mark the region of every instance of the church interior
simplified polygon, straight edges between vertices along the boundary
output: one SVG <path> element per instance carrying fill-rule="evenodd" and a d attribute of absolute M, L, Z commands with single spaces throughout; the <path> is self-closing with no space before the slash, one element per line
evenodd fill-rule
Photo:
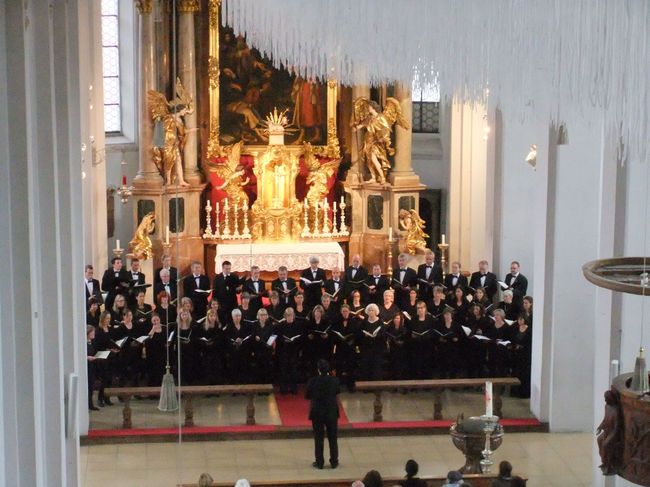
<path fill-rule="evenodd" d="M 328 0 L 71 0 L 45 3 L 0 0 L 0 272 L 7 280 L 0 302 L 3 337 L 0 358 L 0 486 L 275 486 L 650 486 L 650 387 L 644 352 L 650 345 L 650 2 L 639 0 L 457 0 Z M 337 384 L 327 401 L 318 385 Z"/>

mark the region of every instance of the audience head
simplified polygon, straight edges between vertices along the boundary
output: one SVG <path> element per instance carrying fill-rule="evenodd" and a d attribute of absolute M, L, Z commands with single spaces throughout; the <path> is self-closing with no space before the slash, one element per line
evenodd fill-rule
<path fill-rule="evenodd" d="M 409 459 L 406 463 L 405 467 L 406 477 L 408 479 L 415 477 L 418 473 L 419 469 L 419 466 L 417 462 L 413 459 Z"/>
<path fill-rule="evenodd" d="M 515 274 L 515 275 L 519 273 L 520 265 L 518 261 L 512 261 L 510 265 L 510 270 L 511 274 Z"/>
<path fill-rule="evenodd" d="M 246 479 L 240 479 L 236 482 L 235 487 L 251 487 L 251 486 L 250 482 Z"/>
<path fill-rule="evenodd" d="M 323 359 L 319 359 L 317 363 L 317 369 L 319 374 L 322 375 L 328 375 L 330 371 L 330 365 L 328 361 Z"/>
<path fill-rule="evenodd" d="M 447 482 L 452 483 L 456 483 L 460 482 L 463 478 L 462 474 L 458 471 L 449 471 L 447 475 Z"/>
<path fill-rule="evenodd" d="M 500 478 L 504 478 L 511 477 L 512 470 L 512 466 L 510 462 L 504 460 L 500 462 L 499 467 L 499 476 Z"/>
<path fill-rule="evenodd" d="M 371 470 L 367 472 L 362 480 L 364 487 L 383 487 L 383 480 L 380 473 L 376 470 Z"/>
<path fill-rule="evenodd" d="M 198 487 L 210 487 L 212 486 L 214 481 L 210 474 L 206 473 L 202 473 L 199 478 L 198 483 Z"/>

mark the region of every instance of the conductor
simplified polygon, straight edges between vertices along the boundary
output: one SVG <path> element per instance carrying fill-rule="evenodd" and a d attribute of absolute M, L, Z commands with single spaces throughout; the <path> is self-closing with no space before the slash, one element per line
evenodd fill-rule
<path fill-rule="evenodd" d="M 324 436 L 326 429 L 328 439 L 330 455 L 330 464 L 333 469 L 338 467 L 337 425 L 339 414 L 337 399 L 340 390 L 338 378 L 329 375 L 330 365 L 326 360 L 319 360 L 317 364 L 318 375 L 309 380 L 306 391 L 306 399 L 311 400 L 309 418 L 312 422 L 315 448 L 315 461 L 312 466 L 319 469 L 324 467 Z"/>

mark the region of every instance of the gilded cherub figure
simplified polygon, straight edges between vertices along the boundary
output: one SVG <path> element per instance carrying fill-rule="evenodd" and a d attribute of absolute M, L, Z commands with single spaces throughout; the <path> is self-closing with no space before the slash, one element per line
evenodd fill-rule
<path fill-rule="evenodd" d="M 305 182 L 309 187 L 306 198 L 312 208 L 316 204 L 321 203 L 328 193 L 327 182 L 337 169 L 340 163 L 340 159 L 336 159 L 322 164 L 315 155 L 311 144 L 306 142 L 303 146 L 303 153 L 306 166 L 309 172 Z"/>
<path fill-rule="evenodd" d="M 137 258 L 145 260 L 153 258 L 152 243 L 149 235 L 153 233 L 155 229 L 155 214 L 151 212 L 144 216 L 137 229 L 132 239 L 129 244 L 131 247 L 133 253 Z"/>
<path fill-rule="evenodd" d="M 220 156 L 226 157 L 225 163 L 213 164 L 210 166 L 212 171 L 216 172 L 223 181 L 221 185 L 216 188 L 225 191 L 231 205 L 236 204 L 241 208 L 245 202 L 248 206 L 249 199 L 244 187 L 250 182 L 249 178 L 245 177 L 245 171 L 243 167 L 240 163 L 240 157 L 244 142 L 240 142 L 222 147 Z"/>
<path fill-rule="evenodd" d="M 412 255 L 415 255 L 417 250 L 426 251 L 426 238 L 430 236 L 424 232 L 424 221 L 414 209 L 410 210 L 403 209 L 399 211 L 399 227 L 407 233 L 404 237 L 405 245 L 405 251 Z"/>
<path fill-rule="evenodd" d="M 153 160 L 163 176 L 165 185 L 170 185 L 175 182 L 181 186 L 190 186 L 184 179 L 182 159 L 182 153 L 186 138 L 186 130 L 183 117 L 194 112 L 193 101 L 182 85 L 181 81 L 177 77 L 176 84 L 176 98 L 168 102 L 163 93 L 152 90 L 148 92 L 147 99 L 152 118 L 155 123 L 161 123 L 164 133 L 163 146 L 153 146 L 152 151 Z"/>
<path fill-rule="evenodd" d="M 396 123 L 407 130 L 410 126 L 409 122 L 403 117 L 401 107 L 397 99 L 388 97 L 382 113 L 377 102 L 361 97 L 354 101 L 353 112 L 351 120 L 351 127 L 356 131 L 362 128 L 366 129 L 362 147 L 360 153 L 361 159 L 370 172 L 370 177 L 369 181 L 384 184 L 390 167 L 390 162 L 388 157 L 394 155 L 395 151 L 391 146 L 391 136 L 392 126 Z"/>

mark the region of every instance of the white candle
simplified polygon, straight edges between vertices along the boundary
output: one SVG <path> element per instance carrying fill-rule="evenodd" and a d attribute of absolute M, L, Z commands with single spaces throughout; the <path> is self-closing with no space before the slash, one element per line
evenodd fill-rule
<path fill-rule="evenodd" d="M 165 240 L 165 244 L 169 245 L 170 234 L 170 230 L 168 224 L 166 227 Z"/>
<path fill-rule="evenodd" d="M 118 238 L 116 241 L 116 250 L 120 250 L 121 249 L 120 245 L 120 241 Z"/>
<path fill-rule="evenodd" d="M 344 202 L 344 196 L 342 195 L 340 199 L 340 203 L 343 204 Z"/>
<path fill-rule="evenodd" d="M 446 244 L 446 238 L 445 234 L 442 234 L 442 243 L 443 245 Z"/>
<path fill-rule="evenodd" d="M 392 243 L 393 237 L 393 231 L 392 227 L 393 226 L 389 227 L 389 241 L 391 241 Z"/>
<path fill-rule="evenodd" d="M 485 388 L 486 416 L 493 416 L 493 385 L 491 381 L 486 381 Z"/>

